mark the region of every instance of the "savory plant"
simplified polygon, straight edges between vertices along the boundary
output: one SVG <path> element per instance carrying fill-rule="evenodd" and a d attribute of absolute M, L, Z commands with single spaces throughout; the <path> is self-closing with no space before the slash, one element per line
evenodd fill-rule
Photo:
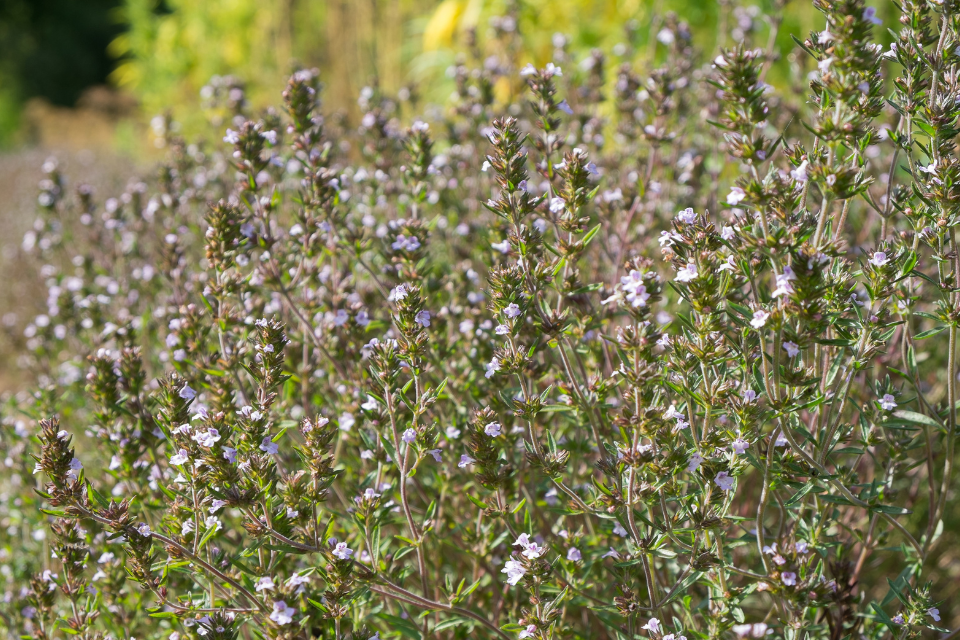
<path fill-rule="evenodd" d="M 651 58 L 624 47 L 611 74 L 608 55 L 592 51 L 580 64 L 559 35 L 553 63 L 521 66 L 515 33 L 499 31 L 489 58 L 477 51 L 450 70 L 459 88 L 448 109 L 404 127 L 406 104 L 365 88 L 359 130 L 321 113 L 319 72 L 304 68 L 290 77 L 280 110 L 249 114 L 239 81 L 220 79 L 228 125 L 221 145 L 186 144 L 168 119 L 156 122 L 172 155 L 157 177 L 99 205 L 88 188 L 70 195 L 54 162 L 45 167 L 37 224 L 23 242 L 43 266 L 48 309 L 24 328 L 21 361 L 36 392 L 10 400 L 4 435 L 17 494 L 5 496 L 7 595 L 2 620 L 9 633 L 41 638 L 518 638 L 903 638 L 948 631 L 957 527 L 954 457 L 957 426 L 958 216 L 958 6 L 907 0 L 889 49 L 874 42 L 880 20 L 861 0 L 814 0 L 825 27 L 798 42 L 783 85 L 810 80 L 807 101 L 792 101 L 765 82 L 775 50 L 752 48 L 752 40 L 776 41 L 777 16 L 765 31 L 738 8 L 740 43 L 702 65 L 686 24 L 671 15 L 659 22 Z M 494 98 L 496 85 L 512 87 L 521 98 L 505 105 Z M 34 460 L 40 506 L 25 488 Z"/>

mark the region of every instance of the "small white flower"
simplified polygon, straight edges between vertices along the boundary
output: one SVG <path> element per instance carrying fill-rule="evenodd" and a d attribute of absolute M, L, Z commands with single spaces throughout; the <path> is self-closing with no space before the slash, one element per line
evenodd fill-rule
<path fill-rule="evenodd" d="M 519 75 L 522 77 L 527 77 L 537 74 L 537 69 L 530 62 L 520 70 Z"/>
<path fill-rule="evenodd" d="M 271 576 L 266 576 L 258 579 L 255 585 L 255 591 L 270 591 L 276 588 L 273 580 Z"/>
<path fill-rule="evenodd" d="M 235 131 L 229 128 L 226 130 L 226 134 L 223 138 L 223 141 L 228 144 L 236 144 L 240 141 L 239 134 Z"/>
<path fill-rule="evenodd" d="M 734 206 L 738 205 L 746 196 L 745 190 L 737 186 L 733 186 L 731 190 L 727 197 L 727 204 Z"/>
<path fill-rule="evenodd" d="M 648 622 L 641 628 L 649 631 L 652 633 L 657 633 L 660 631 L 661 627 L 659 620 L 656 618 L 650 618 Z"/>
<path fill-rule="evenodd" d="M 697 266 L 693 263 L 688 263 L 686 267 L 679 269 L 675 279 L 681 282 L 689 282 L 696 278 L 698 274 Z"/>
<path fill-rule="evenodd" d="M 489 161 L 484 161 L 481 171 L 486 172 L 490 169 L 492 165 Z"/>
<path fill-rule="evenodd" d="M 807 169 L 808 163 L 805 159 L 803 162 L 794 169 L 790 171 L 790 176 L 796 181 L 801 183 L 805 183 L 808 179 Z"/>
<path fill-rule="evenodd" d="M 525 574 L 526 570 L 520 562 L 512 560 L 508 560 L 505 564 L 501 572 L 507 574 L 507 583 L 514 587 L 522 578 Z"/>
<path fill-rule="evenodd" d="M 279 448 L 277 443 L 273 442 L 270 436 L 265 436 L 260 444 L 259 449 L 265 452 L 269 455 L 273 455 L 277 453 Z"/>
<path fill-rule="evenodd" d="M 338 421 L 338 426 L 341 431 L 350 431 L 355 424 L 356 420 L 352 413 L 344 412 L 339 416 Z"/>
<path fill-rule="evenodd" d="M 895 400 L 895 397 L 891 394 L 884 394 L 880 402 L 881 408 L 886 411 L 890 411 L 896 408 L 898 405 Z"/>
<path fill-rule="evenodd" d="M 490 362 L 485 365 L 485 371 L 486 369 L 485 377 L 489 379 L 500 369 L 500 360 L 497 358 L 493 358 Z"/>
<path fill-rule="evenodd" d="M 354 551 L 349 548 L 347 544 L 343 542 L 338 542 L 335 546 L 332 552 L 333 555 L 341 560 L 349 560 L 354 553 Z"/>
<path fill-rule="evenodd" d="M 484 431 L 488 436 L 493 437 L 501 435 L 502 424 L 495 422 L 491 422 L 484 426 Z"/>
<path fill-rule="evenodd" d="M 722 227 L 720 235 L 722 239 L 727 240 L 727 241 L 732 240 L 735 236 L 735 229 L 731 226 L 726 225 Z"/>
<path fill-rule="evenodd" d="M 181 448 L 178 453 L 170 458 L 170 464 L 175 466 L 179 466 L 185 464 L 189 459 L 188 453 L 186 449 Z"/>
<path fill-rule="evenodd" d="M 139 523 L 134 529 L 143 537 L 150 537 L 152 534 L 150 527 L 145 523 Z"/>
<path fill-rule="evenodd" d="M 723 491 L 729 491 L 733 489 L 735 482 L 735 478 L 729 476 L 728 472 L 724 471 L 718 474 L 714 480 L 715 484 Z"/>
<path fill-rule="evenodd" d="M 788 357 L 792 358 L 798 355 L 800 350 L 797 344 L 791 341 L 787 341 L 783 343 L 782 347 L 787 353 Z"/>
<path fill-rule="evenodd" d="M 763 310 L 759 310 L 753 313 L 753 317 L 750 323 L 753 328 L 758 329 L 762 328 L 765 325 L 770 314 Z"/>
<path fill-rule="evenodd" d="M 876 267 L 880 267 L 884 265 L 889 261 L 888 257 L 885 252 L 879 251 L 873 253 L 871 259 L 868 261 Z"/>

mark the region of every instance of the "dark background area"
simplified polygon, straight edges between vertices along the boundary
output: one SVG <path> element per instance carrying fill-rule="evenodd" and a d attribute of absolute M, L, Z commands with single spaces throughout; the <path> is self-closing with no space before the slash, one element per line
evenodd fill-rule
<path fill-rule="evenodd" d="M 0 7 L 0 75 L 18 101 L 40 96 L 57 105 L 73 106 L 84 89 L 92 85 L 104 84 L 115 63 L 107 53 L 107 46 L 123 29 L 119 15 L 120 0 L 1 0 Z"/>

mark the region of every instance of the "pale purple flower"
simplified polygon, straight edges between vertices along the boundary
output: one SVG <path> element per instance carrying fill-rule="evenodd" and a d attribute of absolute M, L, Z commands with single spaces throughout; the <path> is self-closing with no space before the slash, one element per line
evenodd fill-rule
<path fill-rule="evenodd" d="M 292 622 L 296 609 L 287 605 L 284 600 L 274 602 L 273 607 L 273 612 L 269 615 L 270 620 L 274 621 L 279 625 L 285 625 Z"/>
<path fill-rule="evenodd" d="M 648 622 L 641 628 L 649 631 L 652 633 L 657 633 L 660 631 L 661 627 L 659 620 L 656 618 L 650 618 Z"/>
<path fill-rule="evenodd" d="M 884 394 L 880 402 L 881 408 L 886 411 L 890 411 L 894 409 L 898 406 L 893 395 L 889 394 Z"/>
<path fill-rule="evenodd" d="M 794 546 L 796 553 L 802 555 L 807 553 L 808 549 L 808 543 L 804 541 L 797 541 Z"/>
<path fill-rule="evenodd" d="M 270 591 L 275 589 L 275 585 L 271 576 L 265 576 L 258 579 L 255 585 L 255 591 Z"/>
<path fill-rule="evenodd" d="M 782 347 L 787 353 L 788 357 L 792 358 L 798 355 L 800 350 L 797 344 L 791 341 L 787 341 L 783 343 Z"/>
<path fill-rule="evenodd" d="M 78 458 L 74 457 L 70 461 L 68 470 L 66 475 L 71 478 L 77 480 L 79 476 L 79 471 L 83 469 L 82 462 Z"/>
<path fill-rule="evenodd" d="M 695 472 L 700 466 L 704 460 L 702 456 L 698 453 L 694 453 L 691 457 L 687 464 L 686 471 L 691 472 Z"/>
<path fill-rule="evenodd" d="M 212 447 L 217 442 L 221 439 L 221 437 L 217 429 L 213 428 L 209 428 L 204 432 L 198 432 L 192 438 L 201 446 L 208 448 Z"/>
<path fill-rule="evenodd" d="M 882 20 L 876 16 L 876 9 L 873 7 L 866 7 L 863 12 L 862 17 L 865 21 L 870 22 L 875 25 L 882 25 Z"/>
<path fill-rule="evenodd" d="M 726 225 L 722 227 L 720 235 L 722 239 L 727 240 L 732 240 L 735 236 L 735 229 L 731 226 Z"/>
<path fill-rule="evenodd" d="M 188 453 L 186 449 L 181 448 L 178 453 L 170 458 L 170 464 L 176 466 L 182 465 L 186 463 L 189 459 Z"/>
<path fill-rule="evenodd" d="M 520 307 L 515 303 L 510 303 L 503 311 L 505 316 L 512 319 L 518 317 L 521 313 Z"/>
<path fill-rule="evenodd" d="M 697 218 L 696 214 L 692 208 L 687 208 L 677 213 L 676 219 L 686 224 L 692 224 L 696 222 Z"/>
<path fill-rule="evenodd" d="M 486 369 L 485 377 L 489 379 L 494 375 L 496 371 L 500 370 L 500 360 L 494 357 L 490 362 L 485 365 L 485 371 Z"/>
<path fill-rule="evenodd" d="M 781 576 L 784 585 L 789 586 L 795 586 L 797 577 L 796 573 L 792 572 L 784 572 Z"/>
<path fill-rule="evenodd" d="M 940 612 L 938 608 L 929 608 L 926 612 L 928 616 L 930 616 L 936 622 L 940 622 L 941 620 Z"/>
<path fill-rule="evenodd" d="M 518 635 L 518 640 L 524 640 L 528 638 L 534 638 L 536 630 L 536 625 L 531 624 L 526 626 Z"/>
<path fill-rule="evenodd" d="M 406 251 L 410 252 L 415 251 L 420 248 L 421 244 L 418 238 L 415 236 L 406 237 L 405 235 L 401 234 L 397 236 L 396 241 L 392 243 L 391 247 L 396 251 Z"/>
<path fill-rule="evenodd" d="M 196 396 L 196 392 L 188 385 L 183 386 L 178 393 L 179 397 L 188 401 L 193 400 Z"/>
<path fill-rule="evenodd" d="M 868 261 L 876 267 L 881 267 L 889 261 L 888 257 L 884 251 L 878 251 L 873 253 L 871 259 Z"/>
<path fill-rule="evenodd" d="M 442 461 L 441 454 L 441 449 L 432 449 L 425 452 L 432 456 L 437 463 L 439 463 Z"/>
<path fill-rule="evenodd" d="M 892 620 L 892 622 L 898 625 L 900 625 L 904 624 L 905 620 L 902 614 L 903 613 L 898 613 Z"/>
<path fill-rule="evenodd" d="M 741 455 L 745 453 L 749 448 L 749 443 L 741 437 L 739 437 L 731 442 L 731 446 L 734 451 L 737 455 Z"/>
<path fill-rule="evenodd" d="M 484 426 L 484 431 L 488 436 L 493 437 L 501 435 L 502 424 L 495 422 L 491 422 Z"/>
<path fill-rule="evenodd" d="M 260 444 L 259 449 L 265 452 L 269 455 L 273 455 L 277 453 L 279 448 L 277 443 L 273 442 L 270 436 L 265 436 Z"/>
<path fill-rule="evenodd" d="M 401 440 L 406 443 L 410 444 L 414 443 L 416 439 L 416 432 L 413 428 L 408 428 L 402 433 Z"/>
<path fill-rule="evenodd" d="M 561 111 L 569 115 L 573 115 L 573 111 L 566 100 L 562 100 L 561 102 L 557 104 L 557 108 Z"/>
<path fill-rule="evenodd" d="M 571 547 L 568 551 L 566 558 L 569 561 L 576 562 L 580 562 L 582 559 L 582 555 L 580 551 L 575 547 Z"/>
<path fill-rule="evenodd" d="M 416 314 L 415 318 L 415 322 L 419 324 L 424 327 L 429 327 L 431 324 L 431 315 L 430 311 L 426 310 L 422 310 Z"/>
<path fill-rule="evenodd" d="M 460 468 L 464 468 L 469 465 L 473 464 L 477 461 L 468 455 L 462 454 L 458 466 Z"/>
<path fill-rule="evenodd" d="M 728 472 L 724 471 L 719 473 L 714 480 L 715 484 L 723 491 L 729 491 L 733 489 L 735 482 L 735 478 L 731 477 Z"/>
<path fill-rule="evenodd" d="M 231 464 L 236 464 L 236 449 L 231 447 L 223 447 L 223 457 Z"/>

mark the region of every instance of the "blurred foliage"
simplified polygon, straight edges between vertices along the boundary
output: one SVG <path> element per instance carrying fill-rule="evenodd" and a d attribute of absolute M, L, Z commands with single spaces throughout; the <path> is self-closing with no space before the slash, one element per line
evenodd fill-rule
<path fill-rule="evenodd" d="M 784 57 L 766 79 L 776 86 L 784 74 L 793 45 L 788 33 L 807 33 L 815 21 L 811 5 L 795 3 L 780 7 L 780 0 L 739 3 L 723 0 L 205 0 L 6 0 L 0 3 L 0 145 L 16 128 L 19 107 L 26 98 L 42 95 L 55 104 L 72 105 L 83 88 L 107 79 L 139 99 L 144 117 L 170 111 L 189 134 L 203 131 L 207 120 L 199 93 L 213 76 L 233 75 L 245 83 L 247 97 L 255 108 L 265 106 L 282 88 L 280 80 L 296 67 L 319 67 L 329 108 L 357 116 L 356 98 L 364 86 L 376 86 L 389 94 L 405 93 L 412 99 L 442 104 L 455 86 L 446 71 L 461 56 L 477 55 L 498 33 L 514 29 L 522 45 L 511 53 L 517 66 L 530 62 L 542 64 L 554 56 L 553 35 L 564 33 L 572 50 L 600 49 L 622 60 L 653 62 L 654 42 L 665 20 L 687 21 L 700 47 L 708 51 L 741 39 L 743 28 L 768 31 L 767 15 L 782 16 L 783 23 L 776 32 L 776 50 Z M 498 98 L 507 100 L 512 87 L 498 87 Z"/>
<path fill-rule="evenodd" d="M 72 106 L 86 87 L 104 83 L 115 63 L 107 51 L 107 45 L 123 30 L 114 12 L 123 0 L 3 0 L 0 4 L 0 146 L 10 140 L 18 125 L 18 111 L 23 101 L 33 97 L 42 97 L 57 105 Z"/>
<path fill-rule="evenodd" d="M 178 0 L 124 0 L 123 18 L 130 28 L 112 43 L 110 51 L 121 60 L 112 77 L 119 86 L 132 91 L 142 102 L 146 115 L 168 110 L 190 131 L 199 131 L 203 121 L 198 94 L 213 75 L 234 75 L 246 84 L 247 97 L 256 108 L 264 105 L 282 89 L 279 79 L 296 66 L 318 67 L 327 86 L 325 95 L 330 107 L 355 114 L 356 97 L 363 86 L 376 85 L 390 94 L 406 87 L 413 97 L 441 103 L 454 87 L 445 72 L 461 54 L 483 50 L 483 43 L 499 31 L 515 29 L 524 45 L 516 50 L 516 64 L 551 60 L 554 33 L 566 34 L 572 50 L 599 48 L 641 58 L 652 54 L 654 40 L 667 13 L 688 22 L 704 48 L 711 49 L 738 39 L 738 24 L 721 24 L 723 0 L 562 0 L 208 0 L 204 2 Z M 777 40 L 778 50 L 785 54 L 794 46 L 787 33 L 805 33 L 813 25 L 813 8 L 805 5 L 782 10 L 784 21 Z M 777 13 L 777 0 L 763 0 L 755 9 L 743 8 L 747 23 L 762 11 Z"/>

